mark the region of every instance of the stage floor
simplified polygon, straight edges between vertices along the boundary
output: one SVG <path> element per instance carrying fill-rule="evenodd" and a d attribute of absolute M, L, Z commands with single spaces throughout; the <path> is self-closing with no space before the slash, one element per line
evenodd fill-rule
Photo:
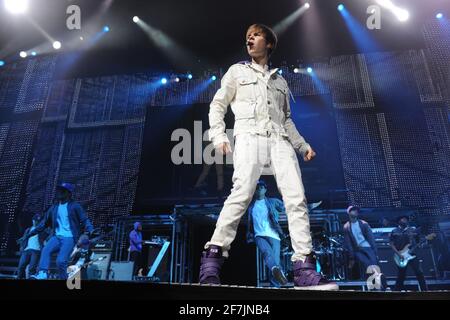
<path fill-rule="evenodd" d="M 350 290 L 348 285 L 344 290 L 334 291 L 311 291 L 297 290 L 290 288 L 262 288 L 239 286 L 230 286 L 226 285 L 218 286 L 191 284 L 154 283 L 142 281 L 95 281 L 91 280 L 81 281 L 81 288 L 69 290 L 66 281 L 52 280 L 40 281 L 4 279 L 0 281 L 0 291 L 9 293 L 1 299 L 35 299 L 39 300 L 46 299 L 83 299 L 90 300 L 94 299 L 147 300 L 256 300 L 264 301 L 271 300 L 450 300 L 450 285 L 446 285 L 447 290 L 439 290 L 424 292 L 381 292 Z M 353 284 L 356 289 L 359 284 Z"/>

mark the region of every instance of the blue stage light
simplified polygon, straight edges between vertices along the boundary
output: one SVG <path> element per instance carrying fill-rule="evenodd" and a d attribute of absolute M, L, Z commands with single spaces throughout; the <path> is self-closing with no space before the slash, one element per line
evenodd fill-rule
<path fill-rule="evenodd" d="M 5 64 L 6 63 L 2 60 L 0 60 L 0 67 L 4 66 Z"/>
<path fill-rule="evenodd" d="M 217 78 L 214 74 L 211 78 L 212 81 L 215 81 Z"/>
<path fill-rule="evenodd" d="M 167 82 L 167 78 L 162 78 L 161 81 L 162 84 L 166 84 Z"/>
<path fill-rule="evenodd" d="M 312 73 L 313 69 L 310 67 L 308 67 L 307 70 L 308 73 Z"/>
<path fill-rule="evenodd" d="M 103 29 L 104 32 L 109 32 L 110 30 L 109 26 L 104 26 Z"/>
<path fill-rule="evenodd" d="M 279 71 L 278 69 L 278 72 L 281 76 L 283 72 L 281 68 Z"/>
<path fill-rule="evenodd" d="M 342 4 L 339 4 L 337 8 L 339 11 L 343 11 L 345 8 L 346 7 Z"/>
<path fill-rule="evenodd" d="M 443 14 L 442 13 L 438 13 L 437 15 L 436 13 L 436 18 L 438 19 L 442 19 L 443 18 Z"/>
<path fill-rule="evenodd" d="M 37 52 L 36 51 L 32 51 L 31 54 L 32 56 L 36 56 L 37 54 Z"/>
<path fill-rule="evenodd" d="M 188 79 L 192 79 L 193 77 L 193 75 L 192 74 L 188 74 L 187 77 Z"/>

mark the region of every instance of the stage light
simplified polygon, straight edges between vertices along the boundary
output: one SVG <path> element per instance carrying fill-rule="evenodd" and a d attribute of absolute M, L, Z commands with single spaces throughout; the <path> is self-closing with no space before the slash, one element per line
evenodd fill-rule
<path fill-rule="evenodd" d="M 212 81 L 215 81 L 217 78 L 214 74 L 211 78 Z"/>
<path fill-rule="evenodd" d="M 110 30 L 109 26 L 104 26 L 103 29 L 104 32 L 109 32 Z"/>
<path fill-rule="evenodd" d="M 175 82 L 180 82 L 180 78 L 178 77 L 176 77 L 175 80 Z"/>
<path fill-rule="evenodd" d="M 307 70 L 308 73 L 312 73 L 313 71 L 314 70 L 310 67 L 308 67 Z"/>
<path fill-rule="evenodd" d="M 6 63 L 2 60 L 0 60 L 0 67 L 4 66 L 5 64 Z"/>
<path fill-rule="evenodd" d="M 161 81 L 162 84 L 166 84 L 167 82 L 167 78 L 162 78 Z"/>
<path fill-rule="evenodd" d="M 193 77 L 193 75 L 192 74 L 188 74 L 187 77 L 188 79 L 192 79 Z"/>
<path fill-rule="evenodd" d="M 308 9 L 310 8 L 310 5 L 307 1 L 304 5 L 305 8 Z"/>
<path fill-rule="evenodd" d="M 31 54 L 32 56 L 36 56 L 37 54 L 37 52 L 36 51 L 32 51 Z"/>
<path fill-rule="evenodd" d="M 408 11 L 395 5 L 392 1 L 393 0 L 377 0 L 376 2 L 380 5 L 392 12 L 397 18 L 399 21 L 404 22 L 408 20 L 410 15 Z"/>
<path fill-rule="evenodd" d="M 345 8 L 343 4 L 339 4 L 337 8 L 339 11 L 343 11 Z"/>
<path fill-rule="evenodd" d="M 57 41 L 54 41 L 53 43 L 53 47 L 55 50 L 59 50 L 61 47 L 61 42 Z"/>
<path fill-rule="evenodd" d="M 80 41 L 83 41 L 85 39 L 83 38 L 85 37 L 81 36 L 79 37 Z"/>
<path fill-rule="evenodd" d="M 21 51 L 19 54 L 21 58 L 26 58 L 27 57 L 27 53 L 25 51 Z"/>
<path fill-rule="evenodd" d="M 295 73 L 299 73 L 300 72 L 299 68 L 294 68 L 293 72 Z"/>
<path fill-rule="evenodd" d="M 135 22 L 136 23 L 140 21 L 138 20 L 140 20 L 138 16 L 134 16 L 132 19 L 134 23 Z"/>
<path fill-rule="evenodd" d="M 28 7 L 28 0 L 6 0 L 4 1 L 5 7 L 10 13 L 15 14 L 19 14 L 24 13 L 27 11 Z"/>
<path fill-rule="evenodd" d="M 437 13 L 436 16 L 437 19 L 442 19 L 443 18 L 443 14 L 441 13 Z"/>
<path fill-rule="evenodd" d="M 281 76 L 283 72 L 281 68 L 279 71 L 278 69 L 278 72 Z"/>
<path fill-rule="evenodd" d="M 408 11 L 403 9 L 396 9 L 395 8 L 394 13 L 399 21 L 404 22 L 408 20 L 410 15 Z"/>

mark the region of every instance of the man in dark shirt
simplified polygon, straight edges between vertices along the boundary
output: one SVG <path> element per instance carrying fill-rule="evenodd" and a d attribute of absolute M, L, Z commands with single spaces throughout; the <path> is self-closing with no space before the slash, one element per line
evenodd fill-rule
<path fill-rule="evenodd" d="M 417 240 L 419 236 L 418 229 L 414 227 L 409 225 L 409 216 L 401 216 L 397 218 L 398 227 L 393 230 L 390 235 L 390 246 L 399 257 L 402 257 L 400 253 L 408 244 L 412 248 L 417 244 Z M 427 287 L 424 275 L 419 263 L 419 258 L 411 259 L 405 268 L 398 267 L 398 273 L 395 290 L 399 291 L 403 289 L 404 279 L 405 279 L 408 266 L 411 266 L 418 280 L 421 291 L 427 291 Z"/>

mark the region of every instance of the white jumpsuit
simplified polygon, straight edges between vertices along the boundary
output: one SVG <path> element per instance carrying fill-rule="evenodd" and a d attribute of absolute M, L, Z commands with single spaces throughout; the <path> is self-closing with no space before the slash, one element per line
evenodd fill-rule
<path fill-rule="evenodd" d="M 286 81 L 277 73 L 278 69 L 271 69 L 250 62 L 243 64 L 234 64 L 222 78 L 221 87 L 215 95 L 210 105 L 209 119 L 210 125 L 209 136 L 215 147 L 223 142 L 229 142 L 225 132 L 224 116 L 230 103 L 235 117 L 234 135 L 235 139 L 233 159 L 234 166 L 233 187 L 219 216 L 213 236 L 205 246 L 214 245 L 222 247 L 223 256 L 227 257 L 230 246 L 235 237 L 240 220 L 252 199 L 258 181 L 265 166 L 270 165 L 274 174 L 278 188 L 282 196 L 285 205 L 290 235 L 294 251 L 292 261 L 304 260 L 306 255 L 312 252 L 312 244 L 307 204 L 298 161 L 295 150 L 304 155 L 310 147 L 298 132 L 290 116 L 289 91 Z"/>

